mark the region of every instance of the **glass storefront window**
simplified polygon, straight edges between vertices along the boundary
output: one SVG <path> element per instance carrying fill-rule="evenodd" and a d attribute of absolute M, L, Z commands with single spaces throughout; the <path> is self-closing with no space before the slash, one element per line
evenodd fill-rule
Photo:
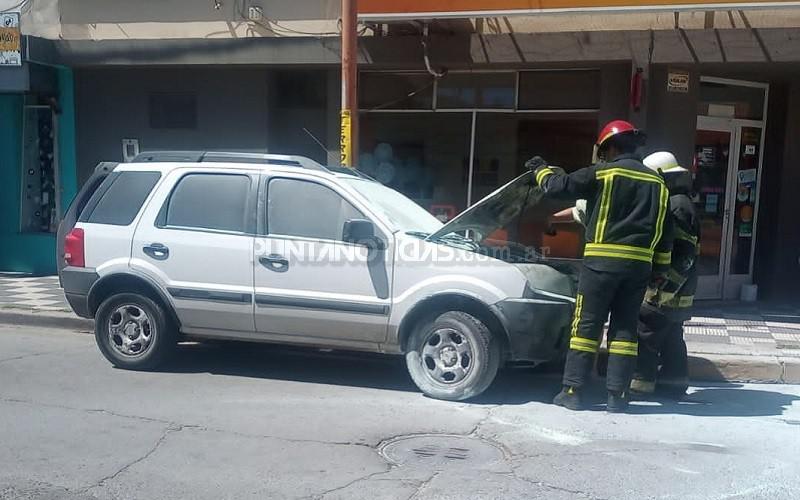
<path fill-rule="evenodd" d="M 56 135 L 54 114 L 51 106 L 26 106 L 24 110 L 23 125 L 23 138 L 21 190 L 21 215 L 20 228 L 23 233 L 55 232 L 58 221 L 56 205 Z"/>
<path fill-rule="evenodd" d="M 520 72 L 519 91 L 519 110 L 578 109 L 600 109 L 600 95 L 601 73 L 597 70 L 562 70 L 560 71 L 526 71 Z"/>
<path fill-rule="evenodd" d="M 360 154 L 358 168 L 383 184 L 404 194 L 443 220 L 448 220 L 466 208 L 468 172 L 472 118 L 472 113 L 362 113 L 361 118 Z"/>
<path fill-rule="evenodd" d="M 553 165 L 560 166 L 569 172 L 590 165 L 598 124 L 596 114 L 572 114 L 478 113 L 476 127 L 475 162 L 473 172 L 473 188 L 472 199 L 474 203 L 524 172 L 524 162 L 534 156 L 541 156 Z M 493 239 L 504 241 L 514 241 L 529 247 L 545 248 L 551 257 L 579 258 L 582 246 L 583 228 L 578 224 L 561 224 L 552 231 L 548 230 L 548 215 L 567 205 L 556 203 L 525 212 L 512 224 L 493 235 Z"/>
<path fill-rule="evenodd" d="M 765 89 L 760 87 L 741 86 L 707 81 L 701 81 L 700 88 L 700 98 L 698 102 L 698 116 L 718 116 L 728 118 L 759 120 L 763 119 L 764 111 Z"/>
<path fill-rule="evenodd" d="M 513 109 L 515 104 L 516 82 L 516 74 L 512 72 L 498 72 L 494 73 L 451 73 L 438 81 L 436 109 Z"/>
<path fill-rule="evenodd" d="M 433 108 L 434 77 L 426 73 L 403 73 L 361 72 L 359 86 L 360 107 L 364 110 L 405 110 L 409 109 L 422 110 L 429 110 Z"/>

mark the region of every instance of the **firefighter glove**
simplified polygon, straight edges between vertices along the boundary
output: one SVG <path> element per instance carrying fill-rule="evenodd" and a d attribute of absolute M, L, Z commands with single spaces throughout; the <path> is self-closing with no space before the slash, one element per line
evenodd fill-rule
<path fill-rule="evenodd" d="M 543 158 L 539 156 L 535 156 L 527 161 L 524 166 L 531 171 L 536 171 L 541 168 L 547 167 L 547 162 Z"/>

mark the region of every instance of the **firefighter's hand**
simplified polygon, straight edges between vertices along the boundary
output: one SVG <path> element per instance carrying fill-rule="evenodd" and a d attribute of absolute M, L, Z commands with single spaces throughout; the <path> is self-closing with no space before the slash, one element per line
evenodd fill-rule
<path fill-rule="evenodd" d="M 536 156 L 526 161 L 524 166 L 531 171 L 536 171 L 539 169 L 547 166 L 547 162 L 540 156 Z"/>

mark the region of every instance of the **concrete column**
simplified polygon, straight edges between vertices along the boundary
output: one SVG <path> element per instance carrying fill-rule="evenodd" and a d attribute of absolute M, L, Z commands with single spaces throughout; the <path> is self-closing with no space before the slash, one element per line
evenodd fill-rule
<path fill-rule="evenodd" d="M 78 190 L 76 148 L 75 98 L 73 73 L 71 68 L 58 68 L 57 73 L 59 93 L 58 100 L 60 111 L 58 118 L 58 150 L 59 178 L 57 187 L 60 191 L 61 213 L 65 213 L 68 207 Z"/>
<path fill-rule="evenodd" d="M 800 297 L 800 225 L 797 218 L 800 213 L 800 199 L 797 188 L 800 184 L 800 143 L 794 139 L 800 135 L 800 81 L 796 80 L 789 87 L 785 134 L 785 146 L 783 166 L 780 176 L 780 192 L 775 194 L 779 197 L 776 226 L 776 232 L 779 243 L 776 247 L 775 257 L 772 269 L 774 288 L 773 298 L 785 302 L 797 301 Z M 772 222 L 761 219 L 761 224 Z"/>

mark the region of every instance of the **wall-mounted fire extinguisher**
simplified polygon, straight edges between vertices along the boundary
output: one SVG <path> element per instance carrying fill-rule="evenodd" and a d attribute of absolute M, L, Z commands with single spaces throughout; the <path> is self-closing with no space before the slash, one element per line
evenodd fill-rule
<path fill-rule="evenodd" d="M 643 96 L 643 68 L 637 67 L 631 78 L 630 99 L 630 104 L 634 111 L 639 111 L 641 107 Z"/>

